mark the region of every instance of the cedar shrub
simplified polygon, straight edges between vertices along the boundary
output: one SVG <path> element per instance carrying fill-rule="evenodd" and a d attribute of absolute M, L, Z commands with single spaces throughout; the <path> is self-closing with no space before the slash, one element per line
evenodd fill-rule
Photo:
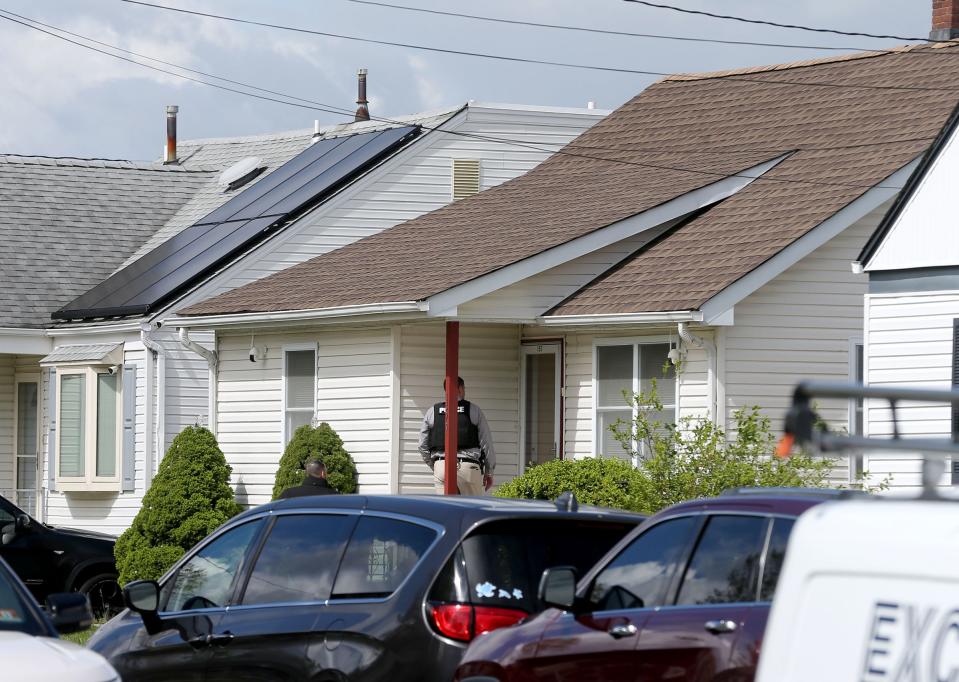
<path fill-rule="evenodd" d="M 334 490 L 345 494 L 357 492 L 356 480 L 357 470 L 351 455 L 346 451 L 342 440 L 331 426 L 325 422 L 314 428 L 310 425 L 301 426 L 295 431 L 280 460 L 273 491 L 273 500 L 277 499 L 282 492 L 288 488 L 300 485 L 304 481 L 306 461 L 317 457 L 325 464 L 327 471 L 327 481 Z"/>

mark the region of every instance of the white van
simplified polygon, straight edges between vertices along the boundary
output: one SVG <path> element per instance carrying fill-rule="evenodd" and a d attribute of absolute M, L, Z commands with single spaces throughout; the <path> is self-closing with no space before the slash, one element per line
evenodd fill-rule
<path fill-rule="evenodd" d="M 759 682 L 959 682 L 959 500 L 943 498 L 936 484 L 944 468 L 942 454 L 958 455 L 959 446 L 951 441 L 874 439 L 815 431 L 809 412 L 810 397 L 864 397 L 888 401 L 925 400 L 959 403 L 959 392 L 800 384 L 787 420 L 787 438 L 831 453 L 850 447 L 900 450 L 917 446 L 925 453 L 922 497 L 911 499 L 878 498 L 830 502 L 812 508 L 800 517 L 792 532 L 766 628 L 755 681 Z"/>
<path fill-rule="evenodd" d="M 959 501 L 879 500 L 829 502 L 815 507 L 800 518 L 793 531 L 768 622 L 758 666 L 757 682 L 798 682 L 959 681 Z"/>

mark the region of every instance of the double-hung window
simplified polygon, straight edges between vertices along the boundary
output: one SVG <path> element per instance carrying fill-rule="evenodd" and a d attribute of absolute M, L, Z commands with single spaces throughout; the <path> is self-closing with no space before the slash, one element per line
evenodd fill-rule
<path fill-rule="evenodd" d="M 284 444 L 289 442 L 297 428 L 311 424 L 314 416 L 316 392 L 316 346 L 308 346 L 284 349 Z"/>
<path fill-rule="evenodd" d="M 56 465 L 56 479 L 59 490 L 120 490 L 120 480 L 122 441 L 122 387 L 121 374 L 116 368 L 112 372 L 106 367 L 76 366 L 62 366 L 57 368 L 56 379 L 57 396 Z"/>
<path fill-rule="evenodd" d="M 607 340 L 598 341 L 595 347 L 594 383 L 595 389 L 595 413 L 594 417 L 596 454 L 601 456 L 626 458 L 629 454 L 616 439 L 610 428 L 619 420 L 629 423 L 636 415 L 637 407 L 626 398 L 635 393 L 650 394 L 655 381 L 657 395 L 663 406 L 662 412 L 649 412 L 649 420 L 668 424 L 676 420 L 676 379 L 671 369 L 667 369 L 669 345 L 666 341 L 652 340 L 629 341 Z M 639 452 L 642 448 L 642 443 L 632 443 L 633 449 Z"/>

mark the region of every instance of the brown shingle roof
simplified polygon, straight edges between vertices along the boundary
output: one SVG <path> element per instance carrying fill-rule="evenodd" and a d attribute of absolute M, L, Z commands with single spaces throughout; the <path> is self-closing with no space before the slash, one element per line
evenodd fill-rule
<path fill-rule="evenodd" d="M 797 150 L 764 177 L 696 218 L 557 307 L 552 314 L 636 312 L 695 308 L 914 158 L 929 144 L 959 98 L 959 48 L 917 49 L 881 55 L 868 54 L 741 71 L 728 77 L 680 76 L 656 83 L 526 175 L 356 243 L 186 309 L 188 315 L 311 309 L 377 302 L 420 300 L 648 209 L 697 188 L 777 156 Z"/>

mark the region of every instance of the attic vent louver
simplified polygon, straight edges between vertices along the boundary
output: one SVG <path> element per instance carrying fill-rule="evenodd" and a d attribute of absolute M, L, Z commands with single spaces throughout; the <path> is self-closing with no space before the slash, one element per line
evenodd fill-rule
<path fill-rule="evenodd" d="M 476 194 L 480 191 L 480 161 L 472 159 L 454 159 L 452 170 L 452 197 L 454 201 Z"/>
<path fill-rule="evenodd" d="M 266 166 L 259 157 L 247 157 L 229 167 L 221 173 L 218 179 L 218 183 L 223 187 L 225 192 L 232 191 L 248 183 L 266 170 Z"/>

